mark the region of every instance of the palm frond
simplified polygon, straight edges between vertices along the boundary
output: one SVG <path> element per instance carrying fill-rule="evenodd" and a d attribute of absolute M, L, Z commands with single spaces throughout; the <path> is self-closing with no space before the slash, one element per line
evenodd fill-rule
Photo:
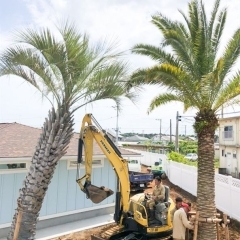
<path fill-rule="evenodd" d="M 196 40 L 196 35 L 198 31 L 200 23 L 199 20 L 199 10 L 198 1 L 196 0 L 192 0 L 188 5 L 189 22 L 192 23 L 188 26 L 190 27 L 189 29 L 191 36 L 192 42 L 195 42 Z"/>
<path fill-rule="evenodd" d="M 219 7 L 220 3 L 220 0 L 216 0 L 214 4 L 213 11 L 212 9 L 211 16 L 208 26 L 209 40 L 208 38 L 209 42 L 212 38 L 212 34 L 214 25 L 215 25 L 216 17 Z"/>
<path fill-rule="evenodd" d="M 176 52 L 180 61 L 187 67 L 190 68 L 192 65 L 191 58 L 192 57 L 188 55 L 189 53 L 189 44 L 187 36 L 187 32 L 183 24 L 180 24 L 176 22 L 170 21 L 168 18 L 161 14 L 157 14 L 159 15 L 152 16 L 152 22 L 159 28 L 162 33 L 164 37 L 163 46 L 171 46 L 171 47 L 175 53 Z"/>
<path fill-rule="evenodd" d="M 215 27 L 211 38 L 212 50 L 215 55 L 219 47 L 220 41 L 222 35 L 226 20 L 227 14 L 227 12 L 226 8 L 220 12 L 218 16 L 218 22 Z"/>
<path fill-rule="evenodd" d="M 153 111 L 156 108 L 162 105 L 164 105 L 171 102 L 175 101 L 179 101 L 182 102 L 182 99 L 178 96 L 176 94 L 168 93 L 163 93 L 165 94 L 161 94 L 155 97 L 151 102 L 147 112 L 149 113 Z"/>
<path fill-rule="evenodd" d="M 101 99 L 110 98 L 114 99 L 122 95 L 126 94 L 130 97 L 134 95 L 129 94 L 129 89 L 122 84 L 127 76 L 127 64 L 118 58 L 122 54 L 117 52 L 113 44 L 107 44 L 104 42 L 90 46 L 89 40 L 87 36 L 78 32 L 74 24 L 70 24 L 67 22 L 58 28 L 60 35 L 53 35 L 51 31 L 47 28 L 39 30 L 26 29 L 25 31 L 17 32 L 17 45 L 8 49 L 2 54 L 0 64 L 0 75 L 13 74 L 19 76 L 31 83 L 35 87 L 46 96 L 53 93 L 58 105 L 66 104 L 68 110 L 73 105 L 78 107 L 94 101 Z"/>
<path fill-rule="evenodd" d="M 213 110 L 218 111 L 221 106 L 225 105 L 229 105 L 230 102 L 234 100 L 232 99 L 239 98 L 240 94 L 240 72 L 238 72 L 228 83 L 226 86 L 222 87 L 222 89 L 218 92 L 218 96 L 215 101 L 213 106 Z"/>
<path fill-rule="evenodd" d="M 168 53 L 161 48 L 150 45 L 144 44 L 137 44 L 132 48 L 132 52 L 138 54 L 146 56 L 148 56 L 153 60 L 157 61 L 160 64 L 164 63 L 168 63 L 174 66 L 179 67 L 181 66 L 179 61 L 173 55 Z"/>
<path fill-rule="evenodd" d="M 239 57 L 240 53 L 240 28 L 238 29 L 237 29 L 231 39 L 228 43 L 225 49 L 225 51 L 222 58 L 223 60 L 223 69 L 220 75 L 220 78 L 223 79 L 225 78 L 227 74 L 231 71 L 234 65 Z"/>
<path fill-rule="evenodd" d="M 48 64 L 42 56 L 35 49 L 31 48 L 26 48 L 22 46 L 18 45 L 17 46 L 9 48 L 2 54 L 0 66 L 0 75 L 7 75 L 11 74 L 15 75 L 24 79 L 35 87 L 42 92 L 44 96 L 47 96 L 50 90 L 59 103 L 60 101 L 59 92 L 62 92 L 61 86 L 54 84 L 54 83 L 59 76 L 50 68 Z"/>
<path fill-rule="evenodd" d="M 191 99 L 194 106 L 198 107 L 200 106 L 196 103 L 201 101 L 197 98 L 201 97 L 197 94 L 197 87 L 196 83 L 191 80 L 191 76 L 190 76 L 185 72 L 181 69 L 171 65 L 167 64 L 163 64 L 159 66 L 158 65 L 151 68 L 138 70 L 131 76 L 131 82 L 133 86 L 138 85 L 136 86 L 141 86 L 147 84 L 162 86 L 166 87 L 169 91 L 173 91 L 179 93 L 181 92 L 183 94 L 190 99 Z"/>

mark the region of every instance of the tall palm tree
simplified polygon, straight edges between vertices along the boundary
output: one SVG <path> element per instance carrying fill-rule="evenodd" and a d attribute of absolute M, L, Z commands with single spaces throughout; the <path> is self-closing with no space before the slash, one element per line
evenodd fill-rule
<path fill-rule="evenodd" d="M 76 110 L 89 103 L 103 99 L 112 99 L 118 102 L 120 97 L 124 95 L 130 98 L 134 96 L 127 92 L 126 81 L 127 68 L 125 63 L 119 59 L 119 54 L 114 52 L 114 45 L 101 44 L 91 47 L 88 37 L 79 33 L 74 24 L 65 23 L 62 27 L 58 28 L 58 33 L 54 35 L 50 29 L 34 30 L 28 29 L 17 34 L 16 45 L 10 47 L 3 52 L 0 59 L 0 76 L 7 75 L 15 75 L 25 80 L 41 92 L 51 102 L 52 107 L 43 125 L 41 134 L 34 154 L 32 158 L 30 169 L 25 178 L 19 197 L 17 201 L 18 207 L 13 219 L 10 233 L 7 239 L 13 239 L 13 235 L 18 214 L 20 209 L 23 211 L 22 220 L 18 239 L 34 239 L 37 220 L 47 189 L 59 159 L 67 152 L 67 148 L 73 133 L 73 114 Z M 55 104 L 50 100 L 54 99 Z"/>
<path fill-rule="evenodd" d="M 188 4 L 188 16 L 180 11 L 184 21 L 173 21 L 160 13 L 152 16 L 152 22 L 160 31 L 163 38 L 159 47 L 145 44 L 139 44 L 133 47 L 132 52 L 141 55 L 148 56 L 157 62 L 155 66 L 145 69 L 140 69 L 133 73 L 131 83 L 136 87 L 145 84 L 160 86 L 165 88 L 167 92 L 158 95 L 150 102 L 149 112 L 162 105 L 175 101 L 182 102 L 184 106 L 184 110 L 191 108 L 197 109 L 194 127 L 198 137 L 198 169 L 197 208 L 201 213 L 202 216 L 213 217 L 216 213 L 215 199 L 214 160 L 214 132 L 218 125 L 217 112 L 223 107 L 240 103 L 240 71 L 234 71 L 235 64 L 239 57 L 240 49 L 240 29 L 238 28 L 230 38 L 222 53 L 219 52 L 220 42 L 226 21 L 227 9 L 219 10 L 220 0 L 216 0 L 209 20 L 207 18 L 204 6 L 202 1 L 194 0 Z M 214 225 L 208 224 L 202 224 L 199 228 L 199 239 L 203 240 L 216 239 L 216 230 Z"/>

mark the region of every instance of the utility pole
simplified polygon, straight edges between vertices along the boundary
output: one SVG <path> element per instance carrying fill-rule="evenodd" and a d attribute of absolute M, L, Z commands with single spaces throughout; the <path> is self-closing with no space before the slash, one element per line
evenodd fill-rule
<path fill-rule="evenodd" d="M 119 133 L 118 135 L 119 131 L 118 124 L 119 110 L 119 104 L 117 101 L 116 107 L 117 111 L 117 115 L 116 128 L 116 145 L 118 148 L 118 137 Z"/>
<path fill-rule="evenodd" d="M 159 137 L 159 141 L 161 141 L 161 123 L 162 119 L 155 119 L 159 121 L 160 121 L 160 128 Z"/>
<path fill-rule="evenodd" d="M 170 143 L 172 143 L 172 122 L 170 118 Z"/>
<path fill-rule="evenodd" d="M 179 138 L 178 128 L 179 122 L 178 124 L 179 120 L 179 114 L 177 110 L 176 121 L 176 129 L 175 144 L 175 152 L 179 152 L 179 143 L 178 136 Z"/>

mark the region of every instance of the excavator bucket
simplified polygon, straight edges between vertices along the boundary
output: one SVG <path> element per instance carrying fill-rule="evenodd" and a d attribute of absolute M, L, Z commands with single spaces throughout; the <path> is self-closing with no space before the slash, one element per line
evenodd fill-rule
<path fill-rule="evenodd" d="M 114 192 L 110 189 L 103 187 L 98 187 L 94 185 L 91 184 L 84 187 L 84 188 L 86 192 L 87 197 L 94 203 L 96 204 L 101 202 L 105 199 L 113 194 Z"/>

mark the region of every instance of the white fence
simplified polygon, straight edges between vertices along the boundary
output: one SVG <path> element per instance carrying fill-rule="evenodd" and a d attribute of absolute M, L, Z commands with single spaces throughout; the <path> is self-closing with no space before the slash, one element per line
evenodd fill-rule
<path fill-rule="evenodd" d="M 151 161 L 148 162 L 156 161 L 160 158 L 163 160 L 163 166 L 170 181 L 174 184 L 185 190 L 195 196 L 197 195 L 197 168 L 195 167 L 167 160 L 162 154 L 153 153 L 141 151 L 136 151 L 143 155 L 144 163 L 146 165 L 152 165 L 147 163 L 149 158 Z M 226 213 L 231 217 L 239 221 L 240 221 L 240 205 L 239 207 L 240 200 L 240 180 L 233 178 L 230 176 L 226 176 L 215 173 L 215 199 L 217 208 L 222 211 Z"/>

